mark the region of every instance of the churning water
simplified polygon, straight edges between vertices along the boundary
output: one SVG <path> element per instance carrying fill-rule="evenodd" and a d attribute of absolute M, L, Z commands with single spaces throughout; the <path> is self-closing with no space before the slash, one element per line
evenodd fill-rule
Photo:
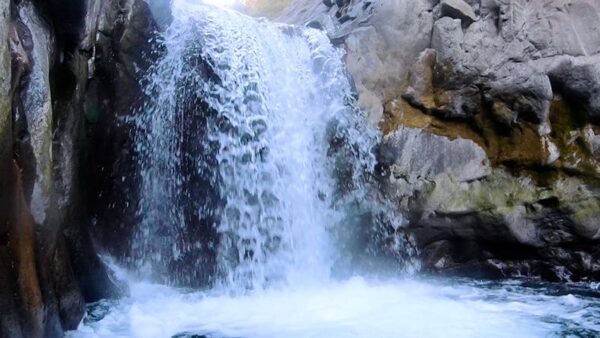
<path fill-rule="evenodd" d="M 190 293 L 155 284 L 135 283 L 131 284 L 131 296 L 116 303 L 101 302 L 90 306 L 88 317 L 77 332 L 69 333 L 68 338 L 184 337 L 195 338 L 350 338 L 491 337 L 597 337 L 600 330 L 600 304 L 597 291 L 588 286 L 567 288 L 549 285 L 527 286 L 517 281 L 498 283 L 477 283 L 470 281 L 429 281 L 403 280 L 369 281 L 359 277 L 342 282 L 329 281 L 321 285 L 278 290 L 274 289 L 253 292 L 240 296 L 195 292 Z"/>
<path fill-rule="evenodd" d="M 373 151 L 379 136 L 355 107 L 351 84 L 343 66 L 343 50 L 333 47 L 324 33 L 310 28 L 285 26 L 184 0 L 176 0 L 173 6 L 174 21 L 163 35 L 164 54 L 148 75 L 146 93 L 150 100 L 138 115 L 136 137 L 142 181 L 139 232 L 135 239 L 129 272 L 119 272 L 121 279 L 129 281 L 130 297 L 117 301 L 92 304 L 79 330 L 68 337 L 210 337 L 215 338 L 376 337 L 476 337 L 593 336 L 600 328 L 600 309 L 591 289 L 587 293 L 553 292 L 546 287 L 528 288 L 517 283 L 485 284 L 463 281 L 380 280 L 355 277 L 344 280 L 332 279 L 332 271 L 347 270 L 339 276 L 356 274 L 348 268 L 378 254 L 377 248 L 387 247 L 402 257 L 391 257 L 403 267 L 410 267 L 409 239 L 387 238 L 383 229 L 398 229 L 403 221 L 379 200 L 372 181 L 375 170 Z M 174 285 L 211 285 L 208 291 L 177 289 Z M 364 235 L 367 227 L 375 235 Z M 355 244 L 367 241 L 373 246 Z"/>

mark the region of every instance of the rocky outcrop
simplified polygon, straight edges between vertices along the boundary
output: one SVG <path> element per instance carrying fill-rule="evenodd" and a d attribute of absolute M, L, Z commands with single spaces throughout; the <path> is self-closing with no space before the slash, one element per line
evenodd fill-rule
<path fill-rule="evenodd" d="M 469 25 L 477 20 L 477 17 L 471 5 L 463 0 L 442 0 L 440 3 L 440 12 L 442 16 L 446 16 L 457 19 L 461 20 L 461 22 L 468 26 Z"/>
<path fill-rule="evenodd" d="M 400 230 L 414 235 L 424 271 L 484 277 L 537 276 L 554 280 L 599 279 L 597 272 L 600 261 L 598 230 L 600 218 L 600 164 L 598 156 L 598 106 L 600 51 L 600 32 L 596 24 L 600 15 L 600 4 L 590 0 L 529 1 L 517 0 L 316 1 L 294 1 L 278 15 L 278 20 L 326 29 L 333 41 L 347 49 L 346 63 L 355 81 L 361 107 L 383 131 L 384 139 L 379 153 L 382 170 L 381 190 L 408 218 L 408 226 Z"/>
<path fill-rule="evenodd" d="M 115 185 L 119 159 L 130 156 L 121 152 L 123 140 L 131 137 L 118 120 L 126 113 L 131 114 L 135 100 L 141 96 L 138 71 L 143 71 L 146 56 L 153 47 L 148 41 L 157 28 L 145 1 L 40 1 L 3 1 L 0 7 L 0 48 L 0 331 L 1 337 L 61 337 L 64 331 L 76 328 L 83 317 L 85 303 L 118 296 L 122 292 L 111 279 L 97 252 L 99 246 L 92 239 L 90 229 L 97 221 L 100 211 L 109 209 L 108 203 L 99 197 Z M 87 179 L 111 173 L 102 180 Z M 131 210 L 123 209 L 121 216 Z"/>

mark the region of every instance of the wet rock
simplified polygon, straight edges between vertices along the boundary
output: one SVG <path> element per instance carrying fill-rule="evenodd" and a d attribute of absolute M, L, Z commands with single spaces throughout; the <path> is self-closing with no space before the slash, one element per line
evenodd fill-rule
<path fill-rule="evenodd" d="M 0 245 L 0 312 L 2 315 L 0 318 L 0 334 L 4 337 L 16 337 L 18 338 L 25 337 L 22 325 L 23 321 L 21 317 L 21 313 L 18 285 L 15 277 L 17 276 L 15 269 L 16 262 L 14 260 L 13 255 L 9 248 L 4 245 Z"/>
<path fill-rule="evenodd" d="M 16 162 L 13 162 L 12 172 L 15 180 L 15 202 L 13 206 L 13 211 L 12 228 L 9 233 L 10 245 L 14 259 L 17 264 L 15 270 L 21 310 L 23 311 L 24 333 L 32 337 L 42 337 L 44 333 L 44 303 L 36 266 L 36 242 L 34 229 L 35 223 L 33 217 L 29 209 L 28 203 L 25 198 L 25 193 L 23 189 L 23 178 L 18 167 Z"/>
<path fill-rule="evenodd" d="M 234 338 L 221 335 L 209 333 L 202 333 L 182 332 L 184 333 L 179 333 L 173 336 L 172 338 Z M 235 337 L 238 338 L 242 338 L 240 337 Z"/>
<path fill-rule="evenodd" d="M 159 28 L 162 30 L 166 29 L 172 20 L 171 5 L 171 0 L 150 0 L 149 3 L 153 18 Z"/>
<path fill-rule="evenodd" d="M 110 313 L 112 308 L 119 304 L 117 302 L 103 299 L 103 300 L 88 304 L 86 307 L 86 315 L 83 322 L 87 325 L 100 321 L 104 318 Z"/>
<path fill-rule="evenodd" d="M 75 330 L 78 326 L 83 316 L 84 308 L 84 304 L 87 298 L 84 297 L 78 282 L 78 277 L 73 268 L 71 254 L 67 246 L 67 242 L 65 236 L 59 235 L 55 252 L 52 258 L 52 267 L 51 271 L 53 286 L 58 304 L 58 312 L 61 324 L 61 328 L 65 330 Z"/>
<path fill-rule="evenodd" d="M 85 22 L 89 14 L 94 15 L 87 10 L 101 1 L 87 0 L 83 1 L 75 0 L 50 0 L 48 3 L 48 10 L 50 17 L 55 18 L 60 20 L 54 20 L 54 30 L 58 39 L 65 50 L 71 50 L 78 46 L 84 36 L 86 28 Z"/>
<path fill-rule="evenodd" d="M 88 232 L 83 229 L 79 229 L 76 227 L 71 227 L 65 231 L 65 236 L 71 258 L 72 266 L 74 274 L 78 277 L 79 286 L 86 302 L 95 302 L 104 299 L 113 299 L 124 295 L 126 290 L 113 280 L 106 266 L 97 255 L 91 238 Z"/>
<path fill-rule="evenodd" d="M 114 256 L 120 258 L 128 257 L 134 229 L 132 225 L 137 223 L 138 190 L 140 179 L 136 174 L 135 144 L 132 131 L 134 127 L 129 118 L 144 104 L 144 95 L 141 84 L 144 80 L 143 76 L 148 68 L 159 55 L 159 41 L 155 38 L 158 27 L 154 21 L 150 9 L 145 1 L 130 1 L 124 8 L 119 1 L 106 2 L 98 22 L 98 38 L 95 43 L 94 75 L 87 83 L 83 109 L 85 113 L 84 127 L 86 143 L 82 150 L 82 163 L 81 172 L 88 187 L 83 193 L 85 203 L 89 208 L 87 217 L 94 236 L 98 243 Z"/>
<path fill-rule="evenodd" d="M 12 82 L 11 69 L 11 57 L 8 43 L 0 43 L 0 200 L 5 201 L 12 200 L 11 192 L 9 188 L 12 183 L 10 175 L 9 176 L 12 157 L 12 128 L 11 89 Z M 0 5 L 0 41 L 8 41 L 10 28 L 10 1 L 3 1 Z M 0 203 L 0 237 L 4 236 L 7 230 L 8 218 L 9 212 L 7 203 Z"/>
<path fill-rule="evenodd" d="M 85 188 L 80 179 L 84 170 L 80 165 L 80 154 L 90 141 L 80 133 L 85 129 L 82 121 L 89 80 L 93 77 L 96 58 L 96 40 L 103 35 L 98 33 L 97 26 L 109 9 L 117 9 L 118 1 L 52 1 L 42 4 L 30 1 L 4 2 L 0 5 L 0 36 L 9 43 L 0 45 L 0 88 L 5 94 L 0 96 L 0 199 L 6 203 L 0 203 L 0 270 L 2 270 L 0 298 L 0 337 L 60 337 L 64 331 L 76 328 L 82 318 L 84 302 L 119 296 L 122 292 L 109 277 L 107 269 L 97 256 L 96 247 L 90 236 L 88 226 L 91 222 L 90 209 L 82 195 L 89 187 Z M 116 16 L 110 25 L 126 31 L 129 20 L 122 21 L 121 26 L 112 24 L 123 16 Z M 131 40 L 134 44 L 147 45 L 146 34 Z M 112 55 L 117 45 L 108 45 L 104 51 Z M 148 50 L 129 47 L 131 54 Z M 127 35 L 134 36 L 137 28 L 133 28 Z M 147 17 L 149 12 L 136 11 Z M 148 29 L 149 23 L 138 27 Z M 12 17 L 9 12 L 10 7 L 14 9 Z M 127 67 L 130 71 L 134 67 L 128 63 Z M 132 59 L 124 62 L 138 62 Z"/>
<path fill-rule="evenodd" d="M 600 263 L 600 256 L 595 247 L 597 231 L 598 200 L 592 191 L 575 189 L 581 182 L 572 178 L 557 182 L 553 188 L 538 189 L 531 181 L 513 178 L 509 175 L 493 171 L 491 175 L 481 180 L 460 184 L 444 179 L 435 181 L 435 187 L 410 203 L 408 209 L 413 211 L 410 231 L 415 235 L 423 265 L 426 271 L 472 276 L 482 266 L 493 276 L 509 277 L 515 274 L 548 278 L 554 280 L 596 278 L 592 267 Z"/>

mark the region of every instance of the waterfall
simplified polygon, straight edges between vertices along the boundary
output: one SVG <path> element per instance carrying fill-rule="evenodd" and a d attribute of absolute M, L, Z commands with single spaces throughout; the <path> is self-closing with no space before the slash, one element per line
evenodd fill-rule
<path fill-rule="evenodd" d="M 381 137 L 357 107 L 351 81 L 344 68 L 344 49 L 333 46 L 324 32 L 310 28 L 281 25 L 189 0 L 174 0 L 173 21 L 160 38 L 160 57 L 143 82 L 147 102 L 134 116 L 136 155 L 141 182 L 137 229 L 127 270 L 114 265 L 115 276 L 129 284 L 129 294 L 121 300 L 104 300 L 88 305 L 88 313 L 77 331 L 66 334 L 68 338 L 159 337 L 349 338 L 354 337 L 520 337 L 597 336 L 600 326 L 597 292 L 574 284 L 572 290 L 545 283 L 531 289 L 530 281 L 431 280 L 407 278 L 390 267 L 411 270 L 413 253 L 401 219 L 379 194 L 375 154 Z"/>
<path fill-rule="evenodd" d="M 173 3 L 174 21 L 164 34 L 164 56 L 154 67 L 149 77 L 146 92 L 150 100 L 139 114 L 137 136 L 140 169 L 143 181 L 139 211 L 140 229 L 134 244 L 134 260 L 141 271 L 167 282 L 192 284 L 208 282 L 239 290 L 261 288 L 273 285 L 311 282 L 328 278 L 337 253 L 332 237 L 336 227 L 343 227 L 350 211 L 372 199 L 375 162 L 373 150 L 380 136 L 356 107 L 351 84 L 343 63 L 343 50 L 332 45 L 324 32 L 309 28 L 277 25 L 265 20 L 251 18 L 235 12 L 181 0 Z"/>

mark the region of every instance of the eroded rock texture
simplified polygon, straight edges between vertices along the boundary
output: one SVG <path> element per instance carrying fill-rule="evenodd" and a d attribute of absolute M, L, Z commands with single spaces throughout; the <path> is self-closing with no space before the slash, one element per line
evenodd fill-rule
<path fill-rule="evenodd" d="M 384 134 L 380 157 L 384 178 L 381 182 L 382 190 L 409 219 L 408 231 L 416 237 L 423 270 L 472 276 L 497 277 L 528 275 L 554 280 L 599 279 L 600 182 L 598 100 L 600 80 L 600 2 L 589 0 L 413 0 L 379 1 L 374 0 L 304 1 L 296 0 L 279 14 L 278 20 L 325 29 L 335 42 L 346 48 L 348 68 L 356 83 L 361 108 L 368 113 L 372 122 L 380 126 Z"/>
<path fill-rule="evenodd" d="M 157 29 L 147 4 L 142 0 L 122 1 L 101 0 L 40 2 L 24 0 L 20 1 L 2 1 L 0 7 L 0 134 L 0 337 L 61 337 L 65 330 L 75 329 L 83 316 L 85 303 L 118 296 L 123 292 L 111 279 L 97 252 L 98 246 L 92 240 L 90 230 L 98 221 L 107 219 L 108 204 L 100 196 L 136 198 L 125 185 L 117 187 L 115 176 L 121 177 L 130 164 L 121 162 L 131 147 L 127 142 L 129 132 L 119 119 L 123 114 L 130 114 L 140 96 L 138 73 L 144 70 L 151 56 L 153 34 Z M 117 216 L 125 221 L 130 210 L 122 207 Z M 107 234 L 115 228 L 105 228 Z"/>

